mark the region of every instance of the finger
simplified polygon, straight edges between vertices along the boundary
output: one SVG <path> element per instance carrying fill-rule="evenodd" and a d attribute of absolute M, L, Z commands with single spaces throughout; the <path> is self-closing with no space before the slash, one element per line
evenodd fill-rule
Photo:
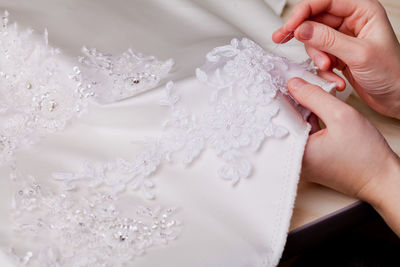
<path fill-rule="evenodd" d="M 320 70 L 331 70 L 336 67 L 339 61 L 335 56 L 324 52 L 309 45 L 305 45 L 305 47 L 307 54 L 311 57 L 313 61 Z"/>
<path fill-rule="evenodd" d="M 291 40 L 294 36 L 293 32 L 286 32 L 281 29 L 279 29 L 273 33 L 272 36 L 272 40 L 276 43 L 285 43 Z"/>
<path fill-rule="evenodd" d="M 345 89 L 346 85 L 346 84 L 343 78 L 342 78 L 335 73 L 331 71 L 323 71 L 319 70 L 318 73 L 319 76 L 324 79 L 328 81 L 332 82 L 336 84 L 336 88 L 338 91 L 342 91 Z"/>
<path fill-rule="evenodd" d="M 313 47 L 320 50 L 333 55 L 341 59 L 345 62 L 349 58 L 353 58 L 355 54 L 359 53 L 361 46 L 359 42 L 356 38 L 348 36 L 325 25 L 316 22 L 310 21 L 306 21 L 301 26 L 296 29 L 295 34 L 296 39 L 297 39 L 305 44 Z"/>
<path fill-rule="evenodd" d="M 359 0 L 354 0 L 350 1 L 346 0 L 305 0 L 300 2 L 295 6 L 291 15 L 289 19 L 282 28 L 285 32 L 289 32 L 293 31 L 302 23 L 307 19 L 313 16 L 315 16 L 324 12 L 337 16 L 342 17 L 347 17 L 352 15 L 357 8 Z"/>
<path fill-rule="evenodd" d="M 339 17 L 328 13 L 321 13 L 311 18 L 310 20 L 326 25 L 333 28 L 337 28 L 341 26 L 344 20 L 344 18 L 343 17 Z"/>
<path fill-rule="evenodd" d="M 326 25 L 333 28 L 340 28 L 338 27 L 345 28 L 341 30 L 346 30 L 346 34 L 349 32 L 346 27 L 343 27 L 342 24 L 344 20 L 344 18 L 327 13 L 322 13 L 317 15 L 310 18 L 308 19 Z M 293 34 L 291 37 L 290 34 L 294 31 L 286 31 L 284 27 L 280 28 L 282 29 L 279 29 L 273 33 L 272 38 L 274 42 L 279 43 L 284 43 L 288 41 L 294 37 Z M 350 33 L 351 36 L 354 36 L 354 34 Z"/>
<path fill-rule="evenodd" d="M 331 54 L 327 53 L 327 55 L 330 59 L 331 60 L 330 69 L 331 70 L 336 67 L 338 60 L 339 59 L 335 56 Z"/>
<path fill-rule="evenodd" d="M 339 31 L 345 34 L 350 36 L 355 37 L 355 35 L 354 31 L 353 31 L 348 28 L 346 23 L 342 23 L 344 22 L 344 18 L 343 17 L 339 17 L 328 13 L 323 13 L 318 15 L 311 18 L 310 19 L 310 20 L 326 25 Z"/>
<path fill-rule="evenodd" d="M 327 70 L 329 69 L 331 64 L 331 60 L 329 56 L 324 52 L 317 49 L 311 46 L 307 45 L 305 47 L 307 53 L 313 61 L 318 67 L 319 69 L 323 70 Z"/>
<path fill-rule="evenodd" d="M 310 110 L 314 113 L 328 126 L 333 119 L 331 116 L 332 112 L 336 110 L 341 110 L 347 106 L 345 104 L 319 87 L 315 85 L 310 84 L 300 78 L 293 78 L 289 80 L 288 87 L 290 94 L 296 99 L 298 103 Z"/>

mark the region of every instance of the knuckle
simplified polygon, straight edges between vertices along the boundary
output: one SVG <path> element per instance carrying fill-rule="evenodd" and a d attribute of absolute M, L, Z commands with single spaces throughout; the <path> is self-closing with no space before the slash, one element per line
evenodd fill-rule
<path fill-rule="evenodd" d="M 333 31 L 327 27 L 321 27 L 321 41 L 323 46 L 327 48 L 333 48 L 336 43 L 336 38 L 337 38 Z"/>
<path fill-rule="evenodd" d="M 386 10 L 380 1 L 376 0 L 367 0 L 366 3 L 368 4 L 367 7 L 370 14 L 372 14 L 377 15 L 381 17 L 383 16 L 387 16 L 387 14 Z"/>
<path fill-rule="evenodd" d="M 354 121 L 358 116 L 358 115 L 357 111 L 349 106 L 346 106 L 339 109 L 334 110 L 332 114 L 332 118 L 334 121 L 338 123 L 342 123 L 350 121 Z"/>
<path fill-rule="evenodd" d="M 363 66 L 369 63 L 371 60 L 375 55 L 375 49 L 372 45 L 367 42 L 364 42 L 359 45 L 360 47 L 354 51 L 356 51 L 356 53 L 352 60 L 354 61 L 354 65 L 358 65 Z"/>

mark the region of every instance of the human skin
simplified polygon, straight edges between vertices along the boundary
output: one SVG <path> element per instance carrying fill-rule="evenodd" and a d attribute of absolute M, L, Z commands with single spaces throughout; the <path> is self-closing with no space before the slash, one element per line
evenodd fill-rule
<path fill-rule="evenodd" d="M 374 126 L 357 111 L 353 108 L 327 93 L 318 86 L 312 85 L 299 78 L 294 78 L 289 81 L 288 88 L 290 93 L 299 103 L 313 112 L 324 122 L 326 128 L 314 131 L 310 136 L 305 149 L 301 176 L 309 181 L 318 183 L 370 203 L 381 215 L 392 229 L 400 236 L 400 188 L 400 161 L 398 157 L 391 149 L 383 137 Z"/>
<path fill-rule="evenodd" d="M 291 15 L 287 22 L 273 34 L 273 42 L 287 42 L 291 38 L 285 38 L 288 34 L 293 33 L 294 37 L 304 43 L 308 54 L 322 71 L 322 77 L 337 82 L 340 89 L 344 88 L 343 84 L 337 76 L 335 81 L 332 77 L 332 69 L 337 68 L 341 71 L 362 99 L 371 107 L 384 115 L 400 119 L 400 45 L 391 26 L 384 9 L 378 1 L 374 0 L 303 0 L 295 6 Z"/>
<path fill-rule="evenodd" d="M 384 115 L 400 119 L 400 47 L 383 7 L 376 0 L 303 0 L 296 5 L 291 16 L 284 26 L 273 34 L 273 40 L 278 43 L 288 41 L 288 34 L 293 33 L 294 37 L 305 44 L 307 52 L 321 70 L 321 75 L 327 79 L 338 83 L 340 90 L 344 87 L 332 71 L 335 68 L 340 69 L 361 98 L 371 107 Z M 315 115 L 310 118 L 313 128 L 306 147 L 303 161 L 302 178 L 327 186 L 370 203 L 381 215 L 396 234 L 400 237 L 400 158 L 391 149 L 380 133 L 359 113 L 355 109 L 326 93 L 321 89 L 298 78 L 294 78 L 288 82 L 288 90 L 298 102 L 308 108 L 325 123 L 326 129 L 319 129 Z"/>

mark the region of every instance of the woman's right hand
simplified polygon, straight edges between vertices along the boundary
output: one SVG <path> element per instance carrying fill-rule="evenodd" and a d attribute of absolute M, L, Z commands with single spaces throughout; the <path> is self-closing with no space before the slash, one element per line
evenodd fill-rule
<path fill-rule="evenodd" d="M 288 41 L 287 35 L 294 32 L 295 38 L 304 43 L 308 54 L 322 71 L 330 71 L 334 68 L 340 69 L 363 100 L 374 109 L 382 114 L 400 119 L 400 45 L 391 26 L 384 9 L 377 0 L 303 0 L 295 6 L 291 16 L 284 26 L 273 34 L 273 40 L 278 43 Z"/>

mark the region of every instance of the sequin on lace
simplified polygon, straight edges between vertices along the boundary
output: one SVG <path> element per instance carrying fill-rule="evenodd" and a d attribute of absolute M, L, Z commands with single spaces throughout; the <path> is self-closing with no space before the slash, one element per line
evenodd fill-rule
<path fill-rule="evenodd" d="M 18 263 L 39 266 L 119 266 L 133 259 L 146 253 L 150 247 L 164 245 L 177 238 L 181 230 L 181 222 L 175 218 L 176 208 L 147 207 L 140 205 L 136 205 L 134 199 L 130 202 L 129 207 L 124 206 L 124 202 L 104 191 L 94 190 L 90 187 L 83 185 L 79 191 L 52 191 L 48 188 L 43 188 L 32 176 L 15 178 L 17 189 L 14 199 L 13 216 L 16 230 L 14 240 L 22 240 L 21 243 L 14 243 L 9 252 Z M 26 249 L 17 251 L 14 247 L 24 247 Z"/>

